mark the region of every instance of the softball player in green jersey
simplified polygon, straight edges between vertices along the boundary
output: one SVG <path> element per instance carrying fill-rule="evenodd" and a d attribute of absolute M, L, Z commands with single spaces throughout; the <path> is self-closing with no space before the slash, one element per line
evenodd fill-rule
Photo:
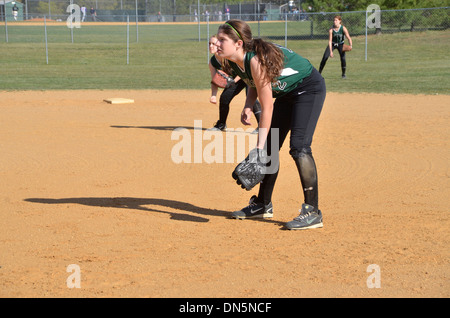
<path fill-rule="evenodd" d="M 296 164 L 299 175 L 304 199 L 299 216 L 285 225 L 290 230 L 323 227 L 322 214 L 319 209 L 317 171 L 311 148 L 312 139 L 322 109 L 326 94 L 325 81 L 318 71 L 314 68 L 308 60 L 290 50 L 262 40 L 253 38 L 250 27 L 242 20 L 230 20 L 219 27 L 218 38 L 218 55 L 228 60 L 228 64 L 237 75 L 248 84 L 249 89 L 245 105 L 241 115 L 241 122 L 248 125 L 253 103 L 258 98 L 261 104 L 261 113 L 257 143 L 257 149 L 266 149 L 271 160 L 275 160 L 276 169 L 265 175 L 260 185 L 258 194 L 251 197 L 249 206 L 232 213 L 232 217 L 240 219 L 273 217 L 272 193 L 278 174 L 279 163 L 273 158 L 278 158 L 278 152 L 290 130 L 290 153 Z M 277 144 L 272 146 L 272 135 L 278 132 Z"/>
<path fill-rule="evenodd" d="M 342 74 L 342 78 L 346 78 L 346 58 L 344 50 L 343 52 L 343 47 L 345 40 L 345 36 L 348 39 L 350 47 L 352 47 L 352 40 L 346 27 L 341 24 L 342 20 L 341 16 L 335 16 L 333 28 L 329 29 L 329 42 L 322 59 L 320 65 L 319 71 L 321 74 L 329 57 L 334 58 L 333 51 L 335 49 L 337 49 L 340 55 L 341 66 Z"/>
<path fill-rule="evenodd" d="M 212 128 L 208 129 L 214 131 L 226 131 L 226 123 L 230 108 L 230 104 L 234 97 L 238 95 L 246 87 L 246 83 L 238 77 L 234 77 L 234 81 L 227 86 L 221 93 L 219 101 L 219 119 Z M 213 78 L 217 70 L 222 70 L 222 59 L 217 56 L 217 49 L 216 45 L 217 41 L 217 35 L 210 36 L 209 45 L 209 49 L 212 56 L 209 63 L 209 67 L 211 74 L 211 78 Z M 210 103 L 217 104 L 217 98 L 218 86 L 211 82 L 211 92 Z M 257 122 L 259 122 L 260 110 L 260 105 L 257 100 L 254 105 L 253 110 Z M 255 132 L 257 132 L 256 128 Z"/>

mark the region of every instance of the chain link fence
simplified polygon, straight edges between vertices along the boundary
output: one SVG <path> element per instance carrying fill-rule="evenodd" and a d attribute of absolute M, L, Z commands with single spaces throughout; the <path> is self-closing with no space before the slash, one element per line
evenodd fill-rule
<path fill-rule="evenodd" d="M 117 35 L 117 28 L 94 27 L 102 24 L 106 26 L 111 22 L 122 23 L 133 26 L 136 42 L 143 43 L 150 43 L 182 41 L 190 41 L 207 42 L 209 37 L 217 31 L 218 24 L 229 19 L 241 19 L 252 23 L 252 30 L 255 37 L 262 37 L 274 42 L 288 46 L 289 41 L 312 39 L 328 39 L 328 29 L 332 26 L 334 15 L 340 15 L 351 36 L 366 35 L 366 60 L 367 58 L 367 35 L 402 32 L 416 32 L 432 30 L 448 30 L 450 23 L 450 7 L 395 10 L 378 10 L 377 14 L 378 22 L 377 26 L 368 25 L 370 11 L 336 12 L 305 12 L 293 6 L 257 2 L 243 2 L 233 5 L 221 4 L 209 5 L 194 1 L 188 6 L 177 8 L 175 0 L 90 0 L 47 0 L 43 1 L 29 0 L 16 1 L 8 0 L 0 0 L 0 43 L 3 35 L 5 42 L 42 42 L 42 30 L 44 23 L 54 25 L 59 21 L 59 29 L 67 29 L 64 22 L 73 21 L 73 13 L 67 7 L 75 3 L 81 8 L 86 8 L 86 12 L 81 10 L 79 20 L 80 24 L 75 37 L 73 28 L 68 32 L 52 30 L 53 34 L 47 38 L 47 25 L 44 36 L 46 43 L 76 42 L 117 43 L 125 42 L 125 37 Z M 159 35 L 157 25 L 169 25 L 168 21 L 172 25 L 170 34 Z M 83 40 L 83 30 L 89 30 L 89 36 Z M 13 5 L 18 6 L 18 14 L 13 15 Z M 13 32 L 27 25 L 27 31 Z M 126 43 L 130 42 L 129 30 Z M 183 11 L 187 14 L 177 14 Z"/>
<path fill-rule="evenodd" d="M 342 16 L 346 25 L 355 35 L 364 34 L 365 24 L 365 11 L 343 12 L 315 12 L 298 9 L 302 1 L 287 1 L 283 5 L 260 1 L 243 1 L 236 4 L 229 5 L 225 2 L 220 4 L 204 4 L 199 1 L 193 0 L 187 5 L 181 5 L 175 0 L 15 0 L 0 0 L 0 21 L 31 21 L 45 17 L 49 21 L 66 21 L 69 15 L 67 11 L 70 4 L 75 4 L 86 10 L 81 19 L 86 22 L 125 22 L 128 15 L 131 20 L 136 20 L 140 22 L 210 22 L 225 21 L 231 18 L 241 19 L 247 21 L 294 21 L 309 25 L 309 29 L 303 26 L 298 28 L 302 33 L 298 37 L 316 37 L 324 34 L 330 26 L 334 15 L 338 14 Z M 376 32 L 395 32 L 449 29 L 450 23 L 450 15 L 448 7 L 437 8 L 394 10 L 381 10 L 382 28 Z M 18 7 L 18 13 L 15 19 L 12 9 L 14 2 Z"/>
<path fill-rule="evenodd" d="M 325 37 L 335 15 L 341 15 L 346 26 L 350 30 L 352 35 L 360 35 L 365 34 L 366 20 L 366 11 L 340 12 L 307 12 L 283 5 L 277 5 L 270 3 L 260 3 L 259 9 L 255 2 L 244 2 L 234 5 L 220 4 L 192 4 L 184 8 L 176 8 L 176 1 L 170 0 L 94 0 L 88 1 L 78 0 L 24 0 L 20 1 L 6 0 L 0 0 L 0 21 L 8 22 L 41 20 L 45 17 L 49 21 L 65 21 L 69 18 L 68 6 L 73 3 L 81 6 L 81 22 L 126 22 L 128 16 L 131 21 L 144 22 L 218 22 L 230 19 L 241 19 L 247 21 L 267 22 L 272 21 L 299 22 L 295 24 L 289 23 L 285 30 L 285 34 L 277 35 L 291 39 L 320 38 Z M 450 25 L 450 14 L 449 7 L 395 10 L 380 10 L 381 27 L 368 33 L 417 31 L 434 30 L 447 30 Z M 14 2 L 18 7 L 18 15 L 14 16 L 12 8 Z M 179 10 L 189 14 L 176 14 Z M 266 34 L 257 34 L 262 37 Z"/>

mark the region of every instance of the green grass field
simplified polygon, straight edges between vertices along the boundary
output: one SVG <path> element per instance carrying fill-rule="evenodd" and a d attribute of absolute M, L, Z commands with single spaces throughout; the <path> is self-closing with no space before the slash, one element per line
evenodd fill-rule
<path fill-rule="evenodd" d="M 47 66 L 44 37 L 44 26 L 23 26 L 10 23 L 8 27 L 8 44 L 5 37 L 5 25 L 0 25 L 0 90 L 88 89 L 209 89 L 209 79 L 206 25 L 201 25 L 201 42 L 198 41 L 198 24 L 179 24 L 139 25 L 139 42 L 136 42 L 136 26 L 130 23 L 130 62 L 127 66 L 127 25 L 84 25 L 79 29 L 73 29 L 73 44 L 70 30 L 64 25 L 47 25 L 49 63 Z M 341 92 L 367 92 L 423 94 L 449 94 L 450 62 L 446 54 L 450 47 L 450 30 L 373 35 L 368 37 L 368 60 L 365 62 L 365 36 L 353 37 L 353 51 L 347 54 L 347 80 L 340 79 L 340 64 L 337 50 L 335 58 L 329 59 L 323 73 L 327 83 L 328 91 Z M 294 40 L 296 34 L 307 30 L 298 30 L 309 26 L 296 23 L 289 23 L 287 46 L 308 59 L 318 68 L 324 50 L 327 44 L 327 40 Z M 260 23 L 260 35 L 284 46 L 284 23 Z M 253 23 L 252 27 L 255 37 L 258 33 L 257 25 Z M 213 23 L 210 27 L 212 35 L 218 28 Z"/>

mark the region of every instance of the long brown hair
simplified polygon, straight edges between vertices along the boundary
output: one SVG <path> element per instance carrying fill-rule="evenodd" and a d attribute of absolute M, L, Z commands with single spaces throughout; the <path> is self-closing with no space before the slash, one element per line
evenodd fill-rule
<path fill-rule="evenodd" d="M 241 20 L 233 19 L 226 22 L 219 27 L 219 31 L 224 33 L 234 41 L 243 40 L 243 48 L 245 52 L 254 51 L 255 52 L 264 71 L 265 76 L 265 80 L 272 83 L 276 81 L 277 77 L 279 77 L 284 67 L 284 56 L 282 52 L 278 47 L 271 43 L 258 38 L 259 39 L 254 39 L 250 28 L 248 24 Z"/>

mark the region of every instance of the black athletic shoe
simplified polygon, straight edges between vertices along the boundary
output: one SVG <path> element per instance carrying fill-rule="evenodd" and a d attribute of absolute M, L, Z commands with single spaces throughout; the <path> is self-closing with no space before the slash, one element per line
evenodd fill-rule
<path fill-rule="evenodd" d="M 292 230 L 301 230 L 306 229 L 319 228 L 323 227 L 323 220 L 321 211 L 314 211 L 314 207 L 310 205 L 306 204 L 302 204 L 302 208 L 298 217 L 294 218 L 294 220 L 286 223 L 287 229 Z"/>
<path fill-rule="evenodd" d="M 249 201 L 249 205 L 241 210 L 232 213 L 232 217 L 237 219 L 258 218 L 269 218 L 273 217 L 273 208 L 272 203 L 267 204 L 269 205 L 265 205 L 262 203 L 256 202 L 257 196 L 253 195 Z"/>
<path fill-rule="evenodd" d="M 226 124 L 219 122 L 221 121 L 216 121 L 218 122 L 214 125 L 215 126 L 206 130 L 211 131 L 226 131 L 227 127 L 226 128 Z"/>

